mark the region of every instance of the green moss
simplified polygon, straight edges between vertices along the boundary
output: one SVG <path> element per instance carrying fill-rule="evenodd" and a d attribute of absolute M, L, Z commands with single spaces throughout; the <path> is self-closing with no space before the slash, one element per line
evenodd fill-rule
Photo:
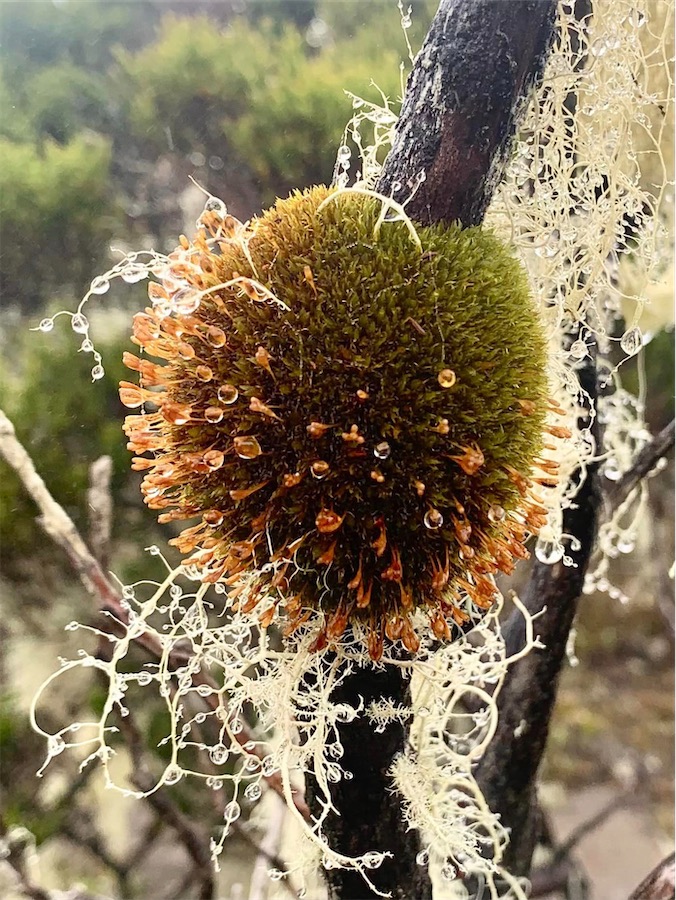
<path fill-rule="evenodd" d="M 167 459 L 217 448 L 226 455 L 217 472 L 185 478 L 174 497 L 188 511 L 219 510 L 224 521 L 178 543 L 186 550 L 208 536 L 214 572 L 233 572 L 232 544 L 246 557 L 252 547 L 258 565 L 303 537 L 291 563 L 276 566 L 278 586 L 301 597 L 301 606 L 321 607 L 333 616 L 335 637 L 344 618 L 363 619 L 373 631 L 419 604 L 447 615 L 465 590 L 482 606 L 489 595 L 484 576 L 506 566 L 499 544 L 524 535 L 520 520 L 502 515 L 523 508 L 524 483 L 540 450 L 546 405 L 545 338 L 523 271 L 508 249 L 487 231 L 454 227 L 418 228 L 422 253 L 402 222 L 385 222 L 375 236 L 380 201 L 347 193 L 318 208 L 330 191 L 319 187 L 279 202 L 255 223 L 247 245 L 259 279 L 289 310 L 270 302 L 256 302 L 234 288 L 205 297 L 197 314 L 203 324 L 224 329 L 227 345 L 214 349 L 199 335 L 182 337 L 195 349 L 195 360 L 172 359 L 166 383 L 172 399 L 198 412 L 219 403 L 216 390 L 221 383 L 236 384 L 240 397 L 224 407 L 221 422 L 165 427 Z M 208 262 L 201 284 L 214 286 L 251 270 L 240 242 L 229 241 Z M 254 435 L 263 452 L 244 460 L 233 451 L 235 437 Z M 234 502 L 230 493 L 263 483 L 261 488 Z M 208 365 L 213 376 L 205 382 L 196 375 L 196 364 Z M 325 478 L 312 477 L 316 461 L 329 463 Z M 264 403 L 276 417 L 251 409 L 252 399 Z M 329 426 L 319 437 L 307 432 L 311 422 Z M 301 475 L 297 485 L 284 483 L 294 473 Z"/>

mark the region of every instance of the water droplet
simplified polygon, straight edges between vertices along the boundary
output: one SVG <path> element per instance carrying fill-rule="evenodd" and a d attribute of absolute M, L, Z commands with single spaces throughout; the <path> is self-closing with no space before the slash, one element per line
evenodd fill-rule
<path fill-rule="evenodd" d="M 505 509 L 498 505 L 490 505 L 488 512 L 488 517 L 491 522 L 501 522 L 505 520 L 506 514 Z"/>
<path fill-rule="evenodd" d="M 280 881 L 284 877 L 284 873 L 278 869 L 274 868 L 270 868 L 267 872 L 268 876 L 272 882 L 276 882 Z"/>
<path fill-rule="evenodd" d="M 147 277 L 148 271 L 145 266 L 139 264 L 131 263 L 122 270 L 121 275 L 122 279 L 127 283 L 132 284 L 140 281 Z"/>
<path fill-rule="evenodd" d="M 382 460 L 386 459 L 390 456 L 391 452 L 391 447 L 389 443 L 384 440 L 376 445 L 373 452 L 375 457 Z"/>
<path fill-rule="evenodd" d="M 452 387 L 456 382 L 456 373 L 452 370 L 447 368 L 440 371 L 438 375 L 438 382 L 442 388 L 447 389 Z"/>
<path fill-rule="evenodd" d="M 217 349 L 223 347 L 226 342 L 226 336 L 224 331 L 220 328 L 216 326 L 210 326 L 206 335 L 208 343 L 213 347 Z"/>
<path fill-rule="evenodd" d="M 587 346 L 585 340 L 578 339 L 572 343 L 570 349 L 570 353 L 573 358 L 579 360 L 583 359 L 587 354 Z"/>
<path fill-rule="evenodd" d="M 213 376 L 213 370 L 208 366 L 204 365 L 200 365 L 196 367 L 195 373 L 198 379 L 206 383 L 212 380 Z"/>
<path fill-rule="evenodd" d="M 262 793 L 261 786 L 257 783 L 253 783 L 248 785 L 244 792 L 244 796 L 251 801 L 255 801 L 259 799 Z"/>
<path fill-rule="evenodd" d="M 234 438 L 234 443 L 235 451 L 240 458 L 245 459 L 253 459 L 259 456 L 263 452 L 257 439 L 254 436 L 248 435 L 246 436 L 239 436 Z"/>
<path fill-rule="evenodd" d="M 94 346 L 91 340 L 86 337 L 82 342 L 80 348 L 79 348 L 81 352 L 94 352 Z"/>
<path fill-rule="evenodd" d="M 82 313 L 75 313 L 71 319 L 71 326 L 74 332 L 83 334 L 87 333 L 89 326 L 87 318 Z"/>
<path fill-rule="evenodd" d="M 105 374 L 105 371 L 102 365 L 98 364 L 92 368 L 91 372 L 91 376 L 93 381 L 99 380 L 103 378 Z"/>
<path fill-rule="evenodd" d="M 552 565 L 559 562 L 562 558 L 564 554 L 564 549 L 562 545 L 555 541 L 548 541 L 540 539 L 536 542 L 535 553 L 536 558 L 543 564 Z"/>
<path fill-rule="evenodd" d="M 639 8 L 633 8 L 628 17 L 627 17 L 629 22 L 633 27 L 638 28 L 642 27 L 645 23 L 647 19 L 646 15 Z"/>
<path fill-rule="evenodd" d="M 329 463 L 323 460 L 316 460 L 311 464 L 310 468 L 312 476 L 317 480 L 321 480 L 326 477 L 330 469 Z"/>
<path fill-rule="evenodd" d="M 265 776 L 268 777 L 275 773 L 278 769 L 278 767 L 273 756 L 272 755 L 268 755 L 263 758 L 262 763 L 262 771 Z"/>
<path fill-rule="evenodd" d="M 50 756 L 58 755 L 64 751 L 66 746 L 63 738 L 59 735 L 53 735 L 48 738 L 48 752 Z"/>
<path fill-rule="evenodd" d="M 630 553 L 634 550 L 635 546 L 635 541 L 631 537 L 624 535 L 618 539 L 617 544 L 617 548 L 621 553 L 626 554 Z"/>
<path fill-rule="evenodd" d="M 172 785 L 176 783 L 181 779 L 182 775 L 182 771 L 179 767 L 175 766 L 170 766 L 165 770 L 164 781 L 164 785 Z"/>
<path fill-rule="evenodd" d="M 424 523 L 425 527 L 431 530 L 439 529 L 443 525 L 444 519 L 443 514 L 438 509 L 432 508 L 424 515 Z"/>
<path fill-rule="evenodd" d="M 370 851 L 364 854 L 363 859 L 364 865 L 368 868 L 378 868 L 382 864 L 383 858 L 383 854 L 375 851 Z"/>
<path fill-rule="evenodd" d="M 632 356 L 639 352 L 643 345 L 643 335 L 640 328 L 636 326 L 625 332 L 621 339 L 620 344 L 621 348 L 627 355 Z"/>
<path fill-rule="evenodd" d="M 74 621 L 72 621 L 65 626 L 64 625 L 64 630 L 69 631 L 74 631 L 78 629 L 80 627 L 78 622 Z"/>
<path fill-rule="evenodd" d="M 208 509 L 202 516 L 203 521 L 204 521 L 213 528 L 216 528 L 223 523 L 224 516 L 220 509 Z"/>
<path fill-rule="evenodd" d="M 345 166 L 349 165 L 351 154 L 350 148 L 346 145 L 342 145 L 338 148 L 337 155 L 337 160 L 340 165 Z"/>
<path fill-rule="evenodd" d="M 416 856 L 416 861 L 418 865 L 425 866 L 429 863 L 429 852 L 426 848 L 420 851 Z"/>
<path fill-rule="evenodd" d="M 94 278 L 90 286 L 90 291 L 92 294 L 101 295 L 105 294 L 110 289 L 110 282 L 105 278 L 99 276 Z"/>
<path fill-rule="evenodd" d="M 227 383 L 219 386 L 217 393 L 219 400 L 227 405 L 231 405 L 237 401 L 239 395 L 237 388 L 231 384 Z"/>
<path fill-rule="evenodd" d="M 458 873 L 457 867 L 450 862 L 446 862 L 440 869 L 440 873 L 443 880 L 447 881 L 451 881 L 455 879 Z"/>
<path fill-rule="evenodd" d="M 622 472 L 619 467 L 618 460 L 614 457 L 609 457 L 606 462 L 603 468 L 603 472 L 606 478 L 611 481 L 619 481 L 622 476 Z"/>
<path fill-rule="evenodd" d="M 209 756 L 212 762 L 216 765 L 223 765 L 226 761 L 228 757 L 228 752 L 226 747 L 220 743 L 212 747 L 209 751 Z"/>
<path fill-rule="evenodd" d="M 205 420 L 211 424 L 218 424 L 223 418 L 223 410 L 219 407 L 212 406 L 206 409 L 204 415 Z"/>
<path fill-rule="evenodd" d="M 51 318 L 44 318 L 39 322 L 38 328 L 42 333 L 47 333 L 53 330 L 54 326 L 54 320 Z"/>
<path fill-rule="evenodd" d="M 225 203 L 221 199 L 212 196 L 207 199 L 204 208 L 205 212 L 213 212 L 223 218 L 227 215 L 227 208 Z"/>
<path fill-rule="evenodd" d="M 152 681 L 152 677 L 150 673 L 144 671 L 138 674 L 137 678 L 137 682 L 139 686 L 146 686 L 150 685 Z"/>
<path fill-rule="evenodd" d="M 224 453 L 218 450 L 212 449 L 204 453 L 203 456 L 204 463 L 208 466 L 210 470 L 214 471 L 218 469 L 223 465 L 224 459 Z"/>
<path fill-rule="evenodd" d="M 182 315 L 190 315 L 198 309 L 201 301 L 199 293 L 195 290 L 190 288 L 185 288 L 173 293 L 172 302 L 176 312 Z"/>
<path fill-rule="evenodd" d="M 232 801 L 225 806 L 223 816 L 226 821 L 230 822 L 235 821 L 239 818 L 241 813 L 241 809 L 239 805 L 236 801 Z"/>
<path fill-rule="evenodd" d="M 187 361 L 195 357 L 195 351 L 191 345 L 186 342 L 180 342 L 178 345 L 178 354 L 183 360 Z"/>

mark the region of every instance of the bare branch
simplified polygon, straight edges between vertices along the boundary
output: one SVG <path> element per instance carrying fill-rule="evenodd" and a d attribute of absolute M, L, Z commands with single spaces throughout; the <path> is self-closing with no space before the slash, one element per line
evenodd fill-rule
<path fill-rule="evenodd" d="M 674 900 L 676 883 L 675 857 L 673 853 L 658 865 L 636 889 L 630 896 L 628 900 Z"/>
<path fill-rule="evenodd" d="M 113 517 L 113 504 L 111 492 L 111 482 L 113 467 L 111 456 L 102 456 L 91 464 L 89 471 L 90 486 L 87 495 L 87 500 L 90 522 L 89 539 L 94 555 L 104 570 L 108 567 Z"/>
<path fill-rule="evenodd" d="M 675 422 L 673 420 L 640 451 L 630 469 L 605 492 L 607 505 L 612 511 L 622 504 L 643 479 L 653 470 L 660 460 L 664 458 L 673 450 L 675 441 Z"/>
<path fill-rule="evenodd" d="M 402 203 L 415 190 L 422 172 L 425 179 L 407 205 L 408 216 L 424 225 L 458 220 L 467 226 L 481 223 L 493 193 L 500 180 L 516 124 L 532 86 L 542 71 L 554 31 L 556 4 L 553 0 L 524 0 L 509 4 L 484 0 L 442 0 L 410 75 L 392 150 L 385 162 L 378 189 Z"/>

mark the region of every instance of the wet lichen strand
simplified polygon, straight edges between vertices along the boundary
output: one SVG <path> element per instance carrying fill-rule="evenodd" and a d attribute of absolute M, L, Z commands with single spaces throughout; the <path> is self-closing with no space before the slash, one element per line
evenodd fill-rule
<path fill-rule="evenodd" d="M 525 557 L 524 540 L 545 521 L 531 475 L 542 448 L 547 409 L 546 350 L 543 330 L 522 269 L 505 246 L 481 228 L 418 228 L 422 252 L 402 222 L 386 222 L 373 234 L 382 205 L 375 199 L 344 193 L 319 208 L 331 192 L 320 186 L 282 200 L 246 227 L 217 209 L 203 215 L 203 227 L 170 256 L 170 273 L 148 289 L 154 305 L 135 317 L 134 340 L 164 365 L 126 354 L 127 365 L 140 372 L 141 388 L 125 382 L 120 391 L 127 406 L 155 403 L 158 410 L 126 418 L 130 449 L 153 457 L 135 460 L 134 467 L 148 470 L 143 483 L 144 500 L 166 521 L 201 516 L 202 522 L 187 529 L 173 542 L 204 570 L 205 580 L 227 582 L 232 601 L 248 611 L 258 605 L 265 625 L 281 610 L 289 633 L 320 610 L 324 616 L 315 647 L 338 641 L 348 623 L 361 623 L 372 658 L 379 659 L 385 638 L 416 652 L 419 640 L 410 620 L 413 609 L 426 609 L 435 636 L 445 639 L 494 599 L 493 573 L 512 570 L 514 557 Z M 555 474 L 545 463 L 542 484 Z"/>

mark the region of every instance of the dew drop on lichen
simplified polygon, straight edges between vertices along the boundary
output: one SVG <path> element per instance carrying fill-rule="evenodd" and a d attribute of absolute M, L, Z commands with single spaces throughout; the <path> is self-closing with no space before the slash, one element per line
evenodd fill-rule
<path fill-rule="evenodd" d="M 587 353 L 587 346 L 584 340 L 579 339 L 573 342 L 570 348 L 570 353 L 573 358 L 579 360 L 583 359 Z"/>
<path fill-rule="evenodd" d="M 89 326 L 87 318 L 82 313 L 75 313 L 71 319 L 71 326 L 74 332 L 83 334 L 87 333 Z"/>
<path fill-rule="evenodd" d="M 553 541 L 542 540 L 538 540 L 535 549 L 535 556 L 543 564 L 551 565 L 559 562 L 562 558 L 564 554 L 564 549 L 562 545 Z"/>
<path fill-rule="evenodd" d="M 251 801 L 255 801 L 259 799 L 261 795 L 262 791 L 260 785 L 257 783 L 252 783 L 247 786 L 244 792 L 244 796 Z"/>
<path fill-rule="evenodd" d="M 489 507 L 488 513 L 488 517 L 491 522 L 500 522 L 504 521 L 506 514 L 505 509 L 497 505 L 493 505 Z"/>
<path fill-rule="evenodd" d="M 391 450 L 390 444 L 388 442 L 384 441 L 377 444 L 373 451 L 375 457 L 382 460 L 386 459 L 390 456 Z"/>
<path fill-rule="evenodd" d="M 50 318 L 46 318 L 41 320 L 38 326 L 38 328 L 41 332 L 46 333 L 51 332 L 54 327 L 54 320 Z"/>
<path fill-rule="evenodd" d="M 224 331 L 220 328 L 216 326 L 210 326 L 207 332 L 207 342 L 213 347 L 217 349 L 223 347 L 226 342 L 226 336 Z"/>
<path fill-rule="evenodd" d="M 105 278 L 100 276 L 93 279 L 90 286 L 90 291 L 92 294 L 101 295 L 105 294 L 110 289 L 110 282 Z"/>
<path fill-rule="evenodd" d="M 625 332 L 620 341 L 620 345 L 622 349 L 627 355 L 632 356 L 639 352 L 643 345 L 643 336 L 640 328 L 636 326 Z"/>
<path fill-rule="evenodd" d="M 239 805 L 236 801 L 232 801 L 225 806 L 223 815 L 224 819 L 230 822 L 237 820 L 240 816 L 241 812 L 241 809 Z"/>

